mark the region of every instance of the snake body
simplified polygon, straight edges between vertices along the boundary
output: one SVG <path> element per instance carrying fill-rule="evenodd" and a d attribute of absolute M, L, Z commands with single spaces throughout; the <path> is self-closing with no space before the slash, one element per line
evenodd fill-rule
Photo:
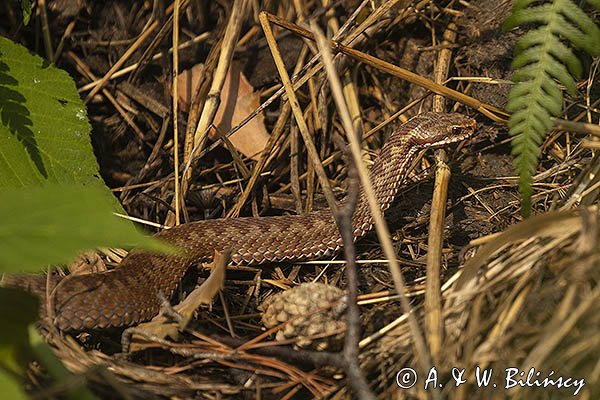
<path fill-rule="evenodd" d="M 231 261 L 235 264 L 257 265 L 270 262 L 298 261 L 318 258 L 337 252 L 342 247 L 342 241 L 330 209 L 298 215 L 205 220 L 185 224 L 157 233 L 157 237 L 185 249 L 185 256 L 173 256 L 137 250 L 130 252 L 115 270 L 84 275 L 67 276 L 51 292 L 49 313 L 57 327 L 62 330 L 81 330 L 128 326 L 151 319 L 160 309 L 159 293 L 171 298 L 188 268 L 194 263 L 212 261 L 215 250 L 232 249 Z M 425 113 L 413 118 L 392 133 L 369 172 L 382 213 L 392 203 L 418 151 L 430 147 L 438 147 L 463 140 L 475 132 L 476 124 L 474 120 L 461 114 Z M 361 192 L 353 219 L 354 238 L 358 239 L 371 230 L 373 223 L 364 192 Z M 46 281 L 41 277 L 27 277 L 25 284 L 21 281 L 19 286 L 28 286 L 31 291 L 40 293 L 39 286 Z"/>

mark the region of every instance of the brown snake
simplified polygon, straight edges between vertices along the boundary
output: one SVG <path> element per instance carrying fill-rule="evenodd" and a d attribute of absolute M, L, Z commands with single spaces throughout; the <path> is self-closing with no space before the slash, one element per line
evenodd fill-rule
<path fill-rule="evenodd" d="M 319 258 L 339 251 L 342 241 L 330 209 L 299 215 L 228 219 L 204 220 L 181 225 L 158 233 L 157 237 L 185 249 L 185 256 L 177 257 L 137 250 L 130 252 L 115 270 L 84 275 L 73 275 L 61 280 L 51 293 L 49 314 L 60 330 L 77 330 L 127 326 L 151 319 L 160 311 L 159 293 L 171 298 L 184 274 L 193 263 L 213 261 L 214 250 L 232 249 L 231 261 L 235 264 L 261 264 L 269 262 L 298 261 Z M 418 151 L 426 148 L 437 147 L 460 141 L 474 133 L 477 123 L 472 119 L 460 114 L 425 113 L 413 118 L 392 133 L 369 172 L 382 213 L 392 203 Z M 362 191 L 353 218 L 354 238 L 358 239 L 371 230 L 373 223 L 365 195 Z M 25 287 L 36 294 L 45 293 L 45 276 L 22 276 L 14 280 L 8 279 L 8 285 Z"/>

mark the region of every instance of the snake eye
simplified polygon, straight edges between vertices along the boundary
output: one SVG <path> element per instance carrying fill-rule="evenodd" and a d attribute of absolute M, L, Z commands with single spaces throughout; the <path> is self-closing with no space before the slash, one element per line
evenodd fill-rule
<path fill-rule="evenodd" d="M 453 126 L 455 127 L 452 127 L 452 134 L 455 135 L 459 135 L 462 131 L 463 130 L 459 127 L 457 126 Z"/>

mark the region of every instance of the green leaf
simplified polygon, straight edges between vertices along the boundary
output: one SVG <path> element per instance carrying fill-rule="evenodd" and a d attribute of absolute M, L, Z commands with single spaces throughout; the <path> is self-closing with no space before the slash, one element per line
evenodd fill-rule
<path fill-rule="evenodd" d="M 515 0 L 513 3 L 513 14 L 514 16 L 515 12 L 525 8 L 535 1 L 536 0 Z"/>
<path fill-rule="evenodd" d="M 2 324 L 2 328 L 0 331 L 0 368 L 10 372 L 16 375 L 22 375 L 29 358 L 25 356 L 29 343 L 28 326 L 37 319 L 39 303 L 38 299 L 30 294 L 18 289 L 12 288 L 0 288 L 0 320 Z"/>
<path fill-rule="evenodd" d="M 27 326 L 37 320 L 39 300 L 34 296 L 19 289 L 11 288 L 0 288 L 0 320 L 3 323 L 0 332 L 0 346 L 13 345 L 24 346 L 28 344 Z"/>
<path fill-rule="evenodd" d="M 50 183 L 77 184 L 104 189 L 104 197 L 111 199 L 115 211 L 122 211 L 120 204 L 110 192 L 99 175 L 99 168 L 91 145 L 90 134 L 91 128 L 87 118 L 86 108 L 80 98 L 73 81 L 67 73 L 50 65 L 42 58 L 29 52 L 26 48 L 0 36 L 0 189 L 44 185 Z"/>
<path fill-rule="evenodd" d="M 129 246 L 141 246 L 152 250 L 174 252 L 173 248 L 140 232 L 130 222 L 111 214 L 112 207 L 103 195 L 103 189 L 80 186 L 53 185 L 55 186 L 37 187 L 5 190 L 0 192 L 0 268 L 0 272 L 17 271 L 37 271 L 43 266 L 69 262 L 81 251 L 98 247 Z"/>
<path fill-rule="evenodd" d="M 33 326 L 33 322 L 37 319 L 37 314 L 39 302 L 35 297 L 19 289 L 7 288 L 0 288 L 0 319 L 2 326 L 0 333 L 0 375 L 6 374 L 0 377 L 0 391 L 2 398 L 13 399 L 21 389 L 19 378 L 24 377 L 27 364 L 34 358 L 56 381 L 66 383 L 64 387 L 69 387 L 69 392 L 64 394 L 65 398 L 72 399 L 91 400 L 95 398 L 83 384 L 86 379 L 70 374 L 58 359 Z M 10 397 L 6 395 L 8 389 L 12 390 Z"/>
<path fill-rule="evenodd" d="M 24 400 L 29 399 L 22 388 L 22 386 L 18 381 L 17 383 L 16 377 L 12 375 L 0 368 L 0 393 L 2 393 L 3 398 L 9 399 L 20 400 Z"/>
<path fill-rule="evenodd" d="M 553 0 L 549 1 L 515 0 L 512 13 L 503 24 L 504 29 L 511 29 L 519 25 L 536 24 L 534 28 L 521 37 L 515 47 L 515 58 L 512 64 L 515 69 L 512 80 L 517 84 L 512 87 L 508 97 L 507 110 L 513 113 L 508 124 L 512 138 L 511 143 L 515 167 L 519 174 L 519 188 L 522 198 L 522 214 L 527 217 L 530 213 L 533 176 L 541 153 L 540 147 L 548 131 L 552 125 L 551 116 L 560 116 L 564 105 L 563 94 L 556 81 L 560 82 L 572 96 L 576 93 L 576 82 L 573 76 L 579 77 L 582 71 L 582 65 L 573 52 L 571 47 L 578 47 L 593 55 L 600 54 L 600 28 L 582 9 L 571 0 Z M 594 4 L 599 4 L 598 0 L 594 0 Z"/>
<path fill-rule="evenodd" d="M 561 11 L 568 20 L 569 24 L 573 24 L 582 34 L 578 35 L 579 41 L 575 38 L 571 39 L 575 45 L 584 49 L 592 55 L 598 55 L 600 52 L 600 29 L 594 21 L 588 17 L 584 11 L 570 0 L 555 0 L 560 2 Z M 559 34 L 562 34 L 562 25 L 555 31 Z"/>
<path fill-rule="evenodd" d="M 28 25 L 31 16 L 34 0 L 21 0 L 21 6 L 23 17 L 23 21 L 24 25 Z"/>

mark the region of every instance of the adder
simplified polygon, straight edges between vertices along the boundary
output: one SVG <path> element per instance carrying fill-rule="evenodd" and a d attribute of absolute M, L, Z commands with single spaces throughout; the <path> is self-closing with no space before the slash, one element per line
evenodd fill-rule
<path fill-rule="evenodd" d="M 55 325 L 62 330 L 79 330 L 129 326 L 152 318 L 160 311 L 159 293 L 171 298 L 184 274 L 194 263 L 211 261 L 215 250 L 232 249 L 231 263 L 257 265 L 262 264 L 317 259 L 341 250 L 342 241 L 330 210 L 322 210 L 299 215 L 203 220 L 185 224 L 160 232 L 154 236 L 185 249 L 185 256 L 173 256 L 138 250 L 131 251 L 114 270 L 83 275 L 66 276 L 51 290 L 49 313 Z M 456 113 L 424 113 L 411 119 L 393 132 L 382 148 L 369 173 L 382 213 L 390 206 L 407 175 L 410 165 L 419 151 L 427 148 L 443 146 L 463 140 L 472 135 L 476 128 L 476 123 L 472 118 Z M 361 192 L 353 219 L 353 232 L 355 240 L 365 235 L 374 226 L 364 193 Z M 45 299 L 46 278 L 42 276 L 21 276 L 8 279 L 9 285 L 24 287 Z"/>

